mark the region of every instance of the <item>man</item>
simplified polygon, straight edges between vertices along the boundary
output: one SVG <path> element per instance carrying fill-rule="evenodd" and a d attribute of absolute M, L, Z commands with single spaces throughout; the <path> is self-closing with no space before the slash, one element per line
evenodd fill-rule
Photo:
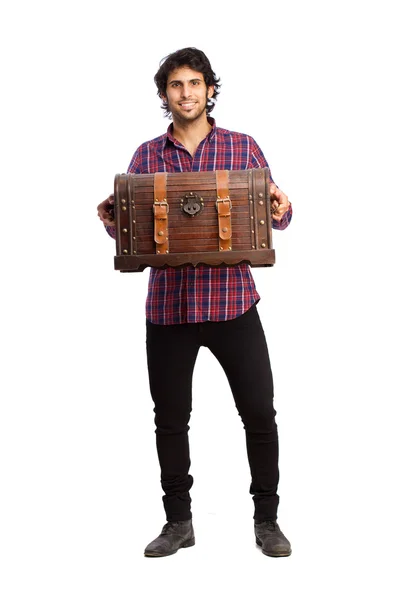
<path fill-rule="evenodd" d="M 215 355 L 226 373 L 237 408 L 244 425 L 251 478 L 250 492 L 254 501 L 254 523 L 256 542 L 267 556 L 290 556 L 290 544 L 277 525 L 278 488 L 278 437 L 273 404 L 273 383 L 267 346 L 256 306 L 259 298 L 249 266 L 243 264 L 229 267 L 188 266 L 181 268 L 151 269 L 146 303 L 147 353 L 150 388 L 154 404 L 157 449 L 161 472 L 161 483 L 164 493 L 163 499 L 167 522 L 160 535 L 145 548 L 145 556 L 154 557 L 166 556 L 195 543 L 192 521 L 190 489 L 194 480 L 189 473 L 190 461 L 188 435 L 192 396 L 192 375 L 199 348 L 205 345 Z M 209 114 L 213 109 L 220 85 L 205 54 L 196 48 L 186 48 L 170 54 L 162 63 L 154 79 L 166 114 L 172 116 L 172 123 L 165 134 L 140 146 L 133 155 L 128 172 L 137 174 L 142 173 L 260 168 L 268 166 L 261 150 L 251 137 L 219 128 Z M 291 221 L 292 209 L 287 197 L 271 180 L 270 186 L 274 229 L 285 229 Z M 111 236 L 115 238 L 115 227 L 109 212 L 113 202 L 111 196 L 98 206 L 98 214 Z M 169 349 L 159 361 L 159 348 Z M 226 503 L 230 503 L 229 490 L 226 490 Z"/>

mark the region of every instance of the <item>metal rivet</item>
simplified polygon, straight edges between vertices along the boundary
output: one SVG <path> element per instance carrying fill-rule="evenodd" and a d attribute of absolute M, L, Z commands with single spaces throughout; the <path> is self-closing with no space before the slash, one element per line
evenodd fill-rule
<path fill-rule="evenodd" d="M 136 254 L 136 250 L 134 250 L 133 253 Z"/>
<path fill-rule="evenodd" d="M 251 215 L 251 217 L 249 218 L 253 219 L 255 218 Z"/>
<path fill-rule="evenodd" d="M 259 198 L 263 198 L 263 193 L 261 192 L 258 194 Z"/>
<path fill-rule="evenodd" d="M 136 240 L 136 237 L 133 237 L 133 240 Z"/>
<path fill-rule="evenodd" d="M 254 235 L 255 231 L 254 230 L 251 231 Z"/>
<path fill-rule="evenodd" d="M 223 227 L 222 230 L 223 232 L 227 232 L 228 230 L 228 228 L 227 227 Z"/>
<path fill-rule="evenodd" d="M 255 249 L 255 246 L 253 244 L 252 249 Z"/>
<path fill-rule="evenodd" d="M 264 225 L 265 223 L 265 221 L 264 220 L 260 220 L 260 225 Z"/>
<path fill-rule="evenodd" d="M 159 249 L 158 251 L 157 249 L 157 253 L 160 253 Z"/>
<path fill-rule="evenodd" d="M 221 245 L 220 250 L 223 250 L 223 247 Z"/>
<path fill-rule="evenodd" d="M 134 219 L 133 221 L 134 225 L 136 222 Z"/>
<path fill-rule="evenodd" d="M 164 233 L 163 231 L 159 231 L 158 234 L 159 235 L 161 236 L 165 234 Z"/>
<path fill-rule="evenodd" d="M 249 200 L 252 200 L 252 196 L 251 193 L 249 196 Z"/>
<path fill-rule="evenodd" d="M 123 251 L 124 254 L 127 254 L 128 252 L 127 248 L 126 250 L 125 248 Z"/>
<path fill-rule="evenodd" d="M 121 207 L 122 211 L 126 211 L 127 210 L 126 206 L 123 206 Z"/>
<path fill-rule="evenodd" d="M 166 250 L 166 253 L 169 253 L 169 250 Z"/>
<path fill-rule="evenodd" d="M 124 204 L 126 203 L 126 200 L 125 199 L 121 199 L 121 203 Z"/>
<path fill-rule="evenodd" d="M 227 249 L 232 250 L 232 248 L 230 247 Z"/>
<path fill-rule="evenodd" d="M 122 231 L 123 233 L 127 233 L 129 231 L 125 228 L 123 228 Z"/>
<path fill-rule="evenodd" d="M 265 242 L 264 244 L 263 242 L 261 245 L 262 248 L 265 248 L 266 246 Z"/>
<path fill-rule="evenodd" d="M 261 199 L 259 202 L 259 205 L 263 205 L 263 201 Z"/>

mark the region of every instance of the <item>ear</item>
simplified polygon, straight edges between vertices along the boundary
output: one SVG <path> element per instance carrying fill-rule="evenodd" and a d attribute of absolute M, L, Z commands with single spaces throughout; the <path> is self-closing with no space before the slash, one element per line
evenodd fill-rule
<path fill-rule="evenodd" d="M 214 92 L 214 86 L 209 86 L 208 89 L 207 93 L 207 97 L 210 98 L 213 96 Z"/>

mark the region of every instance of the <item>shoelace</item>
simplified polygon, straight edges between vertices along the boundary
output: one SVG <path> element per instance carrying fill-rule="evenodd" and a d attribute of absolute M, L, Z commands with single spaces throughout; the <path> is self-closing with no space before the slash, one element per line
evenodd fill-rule
<path fill-rule="evenodd" d="M 163 534 L 165 534 L 175 530 L 180 524 L 180 522 L 168 522 L 163 526 L 162 533 Z"/>
<path fill-rule="evenodd" d="M 259 524 L 261 525 L 265 525 L 267 530 L 271 531 L 275 531 L 276 529 L 276 523 L 273 521 L 266 521 L 262 523 Z"/>

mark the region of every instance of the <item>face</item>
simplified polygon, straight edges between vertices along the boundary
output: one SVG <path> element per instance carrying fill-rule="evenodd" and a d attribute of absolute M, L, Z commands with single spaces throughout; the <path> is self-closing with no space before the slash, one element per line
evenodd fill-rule
<path fill-rule="evenodd" d="M 207 99 L 212 97 L 214 90 L 213 86 L 207 87 L 202 73 L 193 70 L 185 66 L 178 68 L 170 73 L 167 81 L 166 96 L 162 96 L 162 99 L 167 101 L 174 121 L 185 123 L 206 117 L 206 109 Z"/>

